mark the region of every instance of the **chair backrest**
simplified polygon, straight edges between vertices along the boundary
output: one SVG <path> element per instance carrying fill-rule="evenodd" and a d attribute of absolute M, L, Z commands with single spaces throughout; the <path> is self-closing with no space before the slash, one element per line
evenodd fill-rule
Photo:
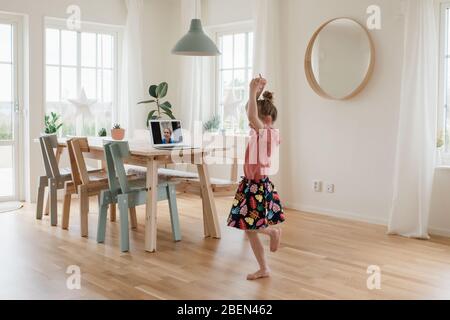
<path fill-rule="evenodd" d="M 117 176 L 117 175 L 114 164 L 113 157 L 111 149 L 111 145 L 115 142 L 107 141 L 104 145 L 104 150 L 108 180 L 109 188 L 111 193 L 115 195 L 119 193 L 120 193 L 121 189 Z"/>
<path fill-rule="evenodd" d="M 73 138 L 67 141 L 68 148 L 73 181 L 76 187 L 81 184 L 86 185 L 90 182 L 89 176 L 85 160 L 83 154 L 90 152 L 90 150 L 87 138 L 83 137 L 84 138 Z"/>
<path fill-rule="evenodd" d="M 128 158 L 130 155 L 129 145 L 128 142 L 120 141 L 110 142 L 109 147 L 111 156 L 114 167 L 115 176 L 116 176 L 119 183 L 120 187 L 122 193 L 129 193 L 130 189 L 126 172 L 124 163 L 124 159 Z"/>
<path fill-rule="evenodd" d="M 46 174 L 48 178 L 56 178 L 60 177 L 60 173 L 58 163 L 59 151 L 57 151 L 55 155 L 55 149 L 58 149 L 58 141 L 56 135 L 44 135 L 39 138 L 40 145 L 44 163 Z"/>

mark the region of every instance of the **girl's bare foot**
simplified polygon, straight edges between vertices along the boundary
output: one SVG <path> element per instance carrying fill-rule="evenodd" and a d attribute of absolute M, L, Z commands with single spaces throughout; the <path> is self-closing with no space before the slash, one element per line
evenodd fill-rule
<path fill-rule="evenodd" d="M 256 280 L 270 277 L 270 270 L 268 269 L 266 270 L 259 270 L 256 272 L 247 276 L 247 280 L 252 281 Z"/>
<path fill-rule="evenodd" d="M 271 252 L 276 252 L 278 249 L 280 245 L 281 239 L 281 229 L 272 229 L 272 232 L 270 236 L 270 248 Z"/>

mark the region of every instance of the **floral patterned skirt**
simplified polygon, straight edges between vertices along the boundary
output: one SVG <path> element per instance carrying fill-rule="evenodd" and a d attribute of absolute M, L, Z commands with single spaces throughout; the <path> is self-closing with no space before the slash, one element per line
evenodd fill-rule
<path fill-rule="evenodd" d="M 281 223 L 285 221 L 284 211 L 280 202 L 280 198 L 272 182 L 267 178 L 257 181 L 251 181 L 243 177 L 239 185 L 228 220 L 228 226 L 244 230 L 254 230 L 263 229 Z"/>

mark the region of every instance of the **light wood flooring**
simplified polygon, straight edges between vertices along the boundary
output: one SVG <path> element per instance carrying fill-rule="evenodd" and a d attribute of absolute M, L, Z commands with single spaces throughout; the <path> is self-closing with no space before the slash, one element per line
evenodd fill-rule
<path fill-rule="evenodd" d="M 450 239 L 435 237 L 430 242 L 387 236 L 385 227 L 287 210 L 287 221 L 283 226 L 283 239 L 280 251 L 268 257 L 273 272 L 272 278 L 254 282 L 245 281 L 246 274 L 257 268 L 244 233 L 224 226 L 232 198 L 216 198 L 222 229 L 222 240 L 204 239 L 200 199 L 194 196 L 178 195 L 178 203 L 183 240 L 178 243 L 173 243 L 167 203 L 159 202 L 158 231 L 158 252 L 144 253 L 144 207 L 138 208 L 139 229 L 131 232 L 131 253 L 121 253 L 119 249 L 119 225 L 108 221 L 106 244 L 96 244 L 97 206 L 92 201 L 89 217 L 89 239 L 80 238 L 77 200 L 72 205 L 71 223 L 69 232 L 50 226 L 49 217 L 37 222 L 34 217 L 34 205 L 27 205 L 17 212 L 0 214 L 0 299 L 450 299 Z M 80 290 L 67 290 L 67 267 L 75 264 L 81 268 L 82 278 Z M 374 264 L 381 268 L 381 290 L 367 290 L 367 267 Z"/>

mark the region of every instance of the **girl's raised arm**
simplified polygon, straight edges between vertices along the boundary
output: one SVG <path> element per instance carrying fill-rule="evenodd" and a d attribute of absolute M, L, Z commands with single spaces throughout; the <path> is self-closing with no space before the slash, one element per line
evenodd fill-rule
<path fill-rule="evenodd" d="M 255 130 L 259 130 L 264 128 L 264 124 L 259 117 L 258 113 L 257 100 L 264 89 L 265 85 L 266 85 L 267 81 L 260 76 L 259 78 L 256 78 L 251 81 L 249 91 L 249 99 L 247 113 L 250 126 L 254 128 Z"/>

